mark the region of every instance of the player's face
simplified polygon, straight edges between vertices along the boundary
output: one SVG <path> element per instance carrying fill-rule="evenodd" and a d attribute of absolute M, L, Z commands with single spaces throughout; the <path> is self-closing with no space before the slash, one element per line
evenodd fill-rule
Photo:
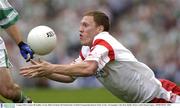
<path fill-rule="evenodd" d="M 100 32 L 97 25 L 96 24 L 94 20 L 94 17 L 92 16 L 84 16 L 81 21 L 79 30 L 80 32 L 80 38 L 81 44 L 87 46 L 91 46 L 93 41 L 94 37 Z"/>

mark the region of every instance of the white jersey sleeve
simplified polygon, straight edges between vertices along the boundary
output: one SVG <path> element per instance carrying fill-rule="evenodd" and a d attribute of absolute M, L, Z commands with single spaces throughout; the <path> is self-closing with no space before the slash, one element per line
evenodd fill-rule
<path fill-rule="evenodd" d="M 107 63 L 111 60 L 114 59 L 114 54 L 110 55 L 111 51 L 113 54 L 113 51 L 104 45 L 108 45 L 108 43 L 106 41 L 102 40 L 98 42 L 97 41 L 96 45 L 91 48 L 91 50 L 85 60 L 85 61 L 88 60 L 93 60 L 97 61 L 99 69 L 101 70 L 105 65 Z"/>

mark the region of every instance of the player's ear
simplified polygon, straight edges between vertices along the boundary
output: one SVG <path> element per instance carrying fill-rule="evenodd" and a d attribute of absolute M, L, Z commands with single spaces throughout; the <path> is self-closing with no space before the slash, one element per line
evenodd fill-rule
<path fill-rule="evenodd" d="M 100 25 L 98 28 L 99 33 L 100 32 L 104 31 L 104 26 Z"/>

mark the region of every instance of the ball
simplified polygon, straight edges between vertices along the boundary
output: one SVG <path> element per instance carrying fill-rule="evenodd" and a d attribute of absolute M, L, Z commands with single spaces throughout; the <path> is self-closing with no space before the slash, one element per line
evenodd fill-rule
<path fill-rule="evenodd" d="M 46 55 L 50 53 L 56 46 L 57 41 L 55 32 L 50 27 L 46 26 L 45 26 L 41 25 L 43 26 L 38 26 L 32 29 L 29 33 L 27 38 L 27 42 L 30 47 L 34 52 L 35 54 L 40 55 Z"/>

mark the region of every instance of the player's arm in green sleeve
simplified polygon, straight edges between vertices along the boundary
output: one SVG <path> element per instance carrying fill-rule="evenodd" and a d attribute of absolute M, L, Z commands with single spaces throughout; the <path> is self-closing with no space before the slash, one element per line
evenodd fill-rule
<path fill-rule="evenodd" d="M 17 24 L 14 24 L 10 26 L 6 29 L 5 28 L 6 32 L 10 35 L 8 36 L 12 36 L 10 37 L 15 41 L 17 45 L 21 42 L 22 42 L 22 35 L 19 30 L 19 28 L 15 25 Z"/>
<path fill-rule="evenodd" d="M 0 27 L 6 30 L 6 31 L 16 43 L 17 44 L 19 44 L 22 40 L 22 36 L 19 29 L 16 25 L 16 21 L 17 22 L 19 18 L 19 14 L 18 13 L 8 2 L 9 1 L 1 1 L 0 4 L 1 2 L 0 9 Z"/>

